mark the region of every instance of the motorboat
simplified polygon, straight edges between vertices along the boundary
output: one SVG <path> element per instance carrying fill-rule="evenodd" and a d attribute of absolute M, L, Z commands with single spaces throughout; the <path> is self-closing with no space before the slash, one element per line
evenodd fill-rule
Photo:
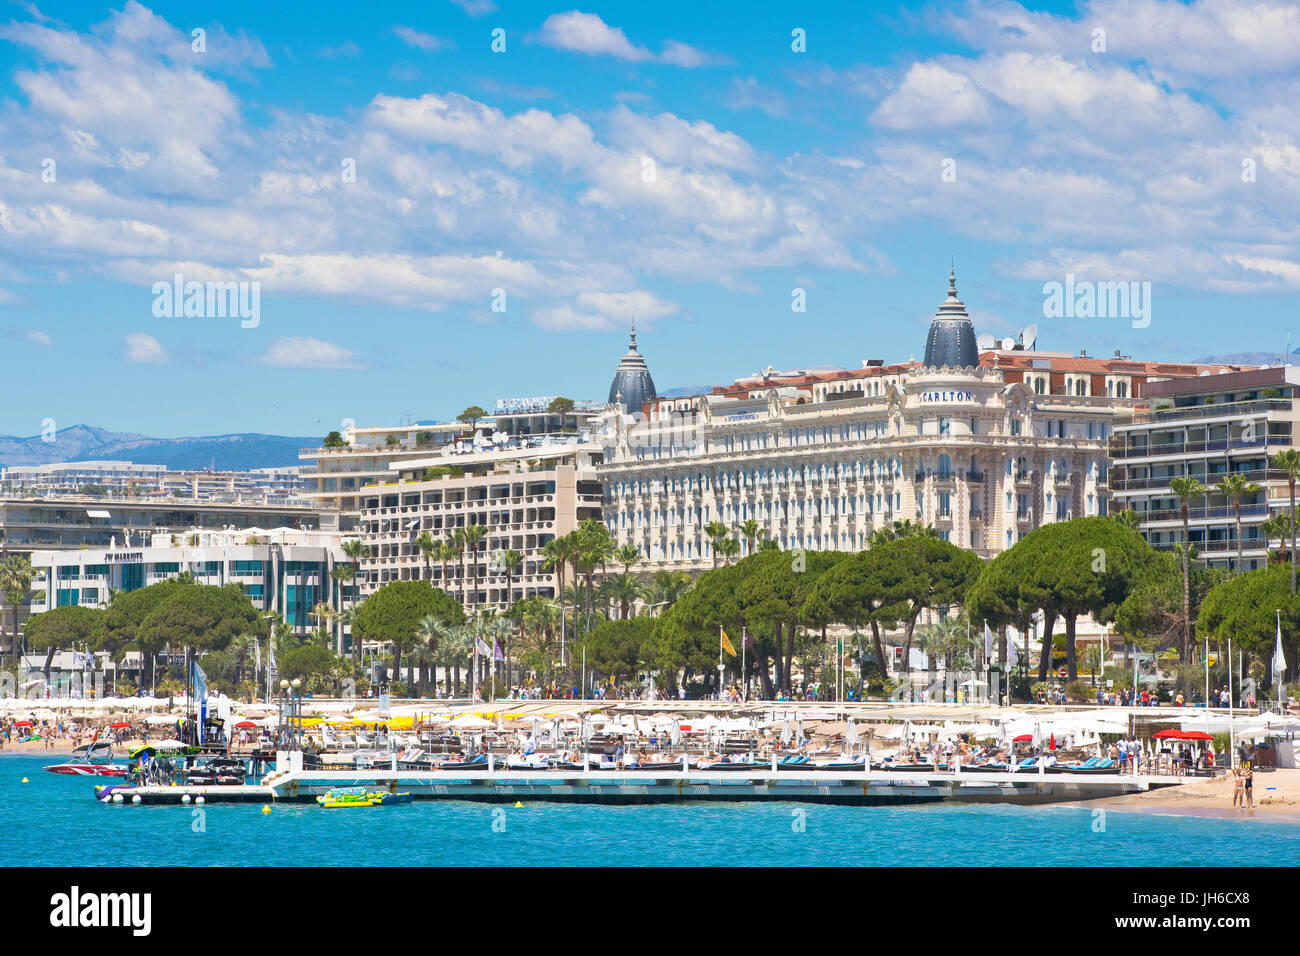
<path fill-rule="evenodd" d="M 209 786 L 220 786 L 243 785 L 246 780 L 246 769 L 242 759 L 229 757 L 216 757 L 206 763 L 189 770 L 186 776 L 186 785 Z"/>
<path fill-rule="evenodd" d="M 111 746 L 107 743 L 93 743 L 74 749 L 72 761 L 47 766 L 42 769 L 55 774 L 83 776 L 124 776 L 128 768 L 123 765 L 112 763 L 112 755 Z"/>

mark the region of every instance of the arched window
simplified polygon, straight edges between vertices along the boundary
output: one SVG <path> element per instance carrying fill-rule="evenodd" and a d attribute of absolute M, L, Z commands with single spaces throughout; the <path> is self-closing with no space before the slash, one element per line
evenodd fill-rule
<path fill-rule="evenodd" d="M 1076 396 L 1086 396 L 1087 384 L 1086 379 L 1076 379 L 1074 391 Z"/>
<path fill-rule="evenodd" d="M 1034 379 L 1034 390 L 1036 394 L 1044 394 L 1045 390 L 1045 382 L 1043 378 L 1039 377 Z"/>

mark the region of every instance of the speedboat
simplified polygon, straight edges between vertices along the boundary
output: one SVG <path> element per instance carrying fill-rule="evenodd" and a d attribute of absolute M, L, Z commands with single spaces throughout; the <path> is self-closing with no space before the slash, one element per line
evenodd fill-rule
<path fill-rule="evenodd" d="M 97 744 L 93 743 L 74 749 L 72 761 L 43 767 L 48 772 L 64 775 L 93 776 L 124 776 L 128 768 L 122 765 L 112 763 L 112 753 L 110 744 Z"/>

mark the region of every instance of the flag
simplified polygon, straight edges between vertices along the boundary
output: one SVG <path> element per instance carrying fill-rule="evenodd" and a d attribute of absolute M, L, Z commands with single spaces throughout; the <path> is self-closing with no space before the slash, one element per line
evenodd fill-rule
<path fill-rule="evenodd" d="M 1013 667 L 1017 666 L 1019 661 L 1019 656 L 1014 641 L 1009 641 L 1009 647 L 1008 666 Z"/>
<path fill-rule="evenodd" d="M 986 621 L 985 620 L 984 625 L 985 659 L 986 662 L 991 660 L 993 645 L 993 635 Z"/>
<path fill-rule="evenodd" d="M 492 652 L 493 660 L 498 661 L 504 661 L 504 656 L 502 650 L 494 636 Z"/>
<path fill-rule="evenodd" d="M 274 637 L 268 637 L 268 657 L 267 672 L 269 678 L 278 675 L 278 666 L 276 660 L 274 649 Z"/>
<path fill-rule="evenodd" d="M 255 676 L 261 672 L 261 665 L 260 642 L 255 640 L 254 642 L 255 648 Z"/>
<path fill-rule="evenodd" d="M 737 653 L 725 632 L 725 630 L 720 627 L 720 637 L 721 647 L 725 652 L 731 656 L 736 656 Z"/>
<path fill-rule="evenodd" d="M 198 741 L 201 745 L 203 739 L 203 725 L 206 719 L 207 705 L 207 690 L 206 675 L 195 659 L 192 663 L 194 697 L 199 706 L 198 721 Z"/>
<path fill-rule="evenodd" d="M 1273 661 L 1274 679 L 1275 686 L 1281 687 L 1282 683 L 1283 675 L 1287 665 L 1285 659 L 1282 646 L 1282 638 L 1280 628 L 1280 611 L 1278 617 L 1276 643 Z"/>
<path fill-rule="evenodd" d="M 475 650 L 476 654 L 487 656 L 491 656 L 491 651 L 484 640 L 480 637 L 476 639 Z"/>
<path fill-rule="evenodd" d="M 749 635 L 748 634 L 746 629 L 742 628 L 742 648 L 753 649 L 756 645 L 756 639 Z"/>

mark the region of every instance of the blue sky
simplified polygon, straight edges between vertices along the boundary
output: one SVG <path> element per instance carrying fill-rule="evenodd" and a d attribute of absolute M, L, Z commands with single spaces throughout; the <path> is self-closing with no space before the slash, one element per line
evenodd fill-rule
<path fill-rule="evenodd" d="M 726 382 L 759 369 L 905 360 L 921 352 L 927 322 L 944 295 L 950 258 L 978 331 L 1006 335 L 1037 321 L 1040 348 L 1172 360 L 1285 346 L 1300 282 L 1299 11 L 1281 2 L 1105 0 L 1077 4 L 583 3 L 579 8 L 486 0 L 430 0 L 408 5 L 222 3 L 199 16 L 193 4 L 13 4 L 0 11 L 0 338 L 6 387 L 0 433 L 35 435 L 45 418 L 165 436 L 242 431 L 321 435 L 349 417 L 367 425 L 443 416 L 501 397 L 544 394 L 603 399 L 632 319 L 659 388 Z M 1124 319 L 1043 319 L 1043 283 L 1078 278 L 1152 282 L 1152 325 L 1136 330 Z M 184 280 L 258 283 L 260 320 L 155 316 L 153 285 Z M 791 313 L 793 288 L 807 290 L 807 312 Z M 805 32 L 806 51 L 792 50 L 793 30 Z"/>

